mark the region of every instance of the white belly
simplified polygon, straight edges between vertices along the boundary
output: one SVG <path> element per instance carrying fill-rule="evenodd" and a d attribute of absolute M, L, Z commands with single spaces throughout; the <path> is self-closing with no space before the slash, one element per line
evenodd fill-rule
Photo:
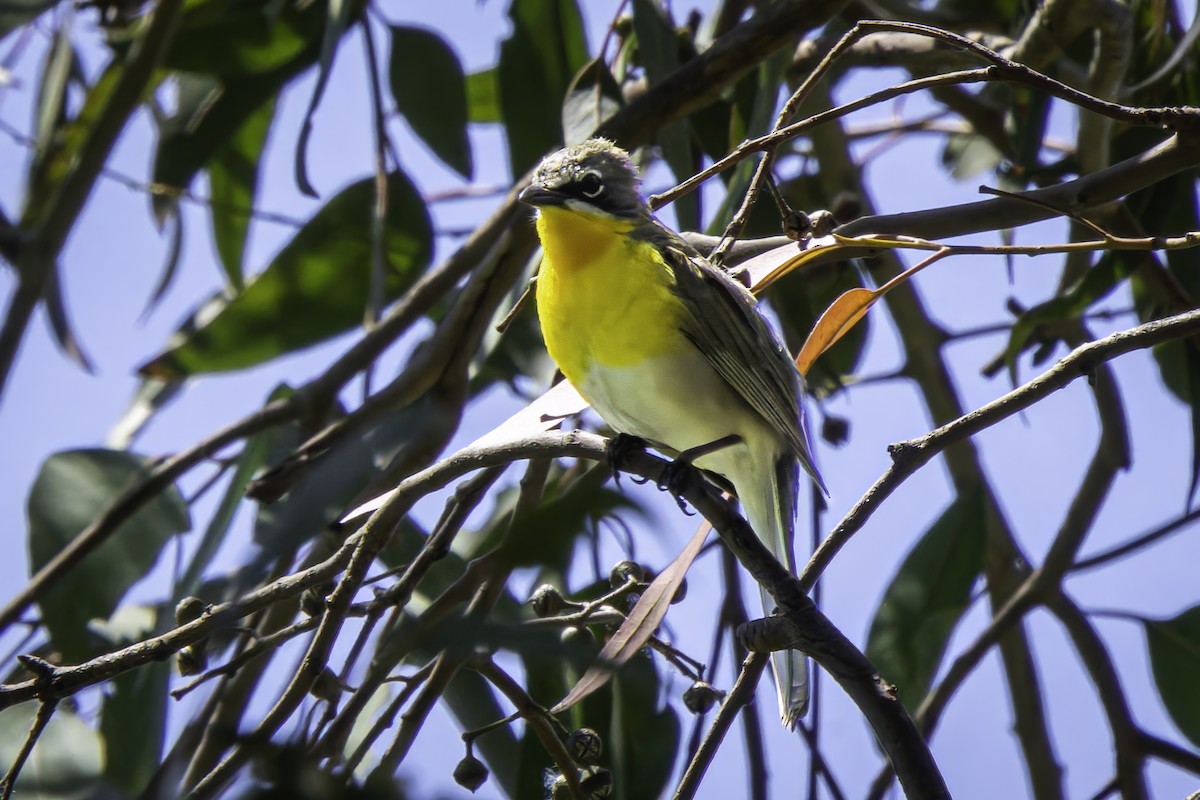
<path fill-rule="evenodd" d="M 698 351 L 690 350 L 658 356 L 631 367 L 611 368 L 593 367 L 584 385 L 578 388 L 604 420 L 616 431 L 640 437 L 660 447 L 676 453 L 713 442 L 733 434 L 740 436 L 743 442 L 698 459 L 696 465 L 725 476 L 736 484 L 751 468 L 747 460 L 771 459 L 770 453 L 776 451 L 775 437 L 766 422 L 722 380 Z"/>

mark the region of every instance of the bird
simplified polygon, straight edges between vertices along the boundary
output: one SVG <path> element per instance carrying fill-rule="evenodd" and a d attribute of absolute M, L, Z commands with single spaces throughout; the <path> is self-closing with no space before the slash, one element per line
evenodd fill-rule
<path fill-rule="evenodd" d="M 519 200 L 534 207 L 542 257 L 535 285 L 536 306 L 545 346 L 562 373 L 613 431 L 642 440 L 670 455 L 697 453 L 693 466 L 724 478 L 732 487 L 756 535 L 794 575 L 796 567 L 793 545 L 800 467 L 828 495 L 813 456 L 802 407 L 803 379 L 753 297 L 741 283 L 714 265 L 655 217 L 640 191 L 640 175 L 627 152 L 606 139 L 594 138 L 547 155 L 538 165 Z M 807 664 L 799 651 L 773 653 L 772 664 L 783 725 L 792 730 L 808 704 Z M 761 589 L 765 612 L 771 613 L 775 605 Z"/>

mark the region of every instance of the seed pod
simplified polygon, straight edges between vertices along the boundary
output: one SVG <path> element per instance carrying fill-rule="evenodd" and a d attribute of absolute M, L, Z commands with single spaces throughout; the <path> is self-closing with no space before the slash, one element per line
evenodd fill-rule
<path fill-rule="evenodd" d="M 725 693 L 714 688 L 707 681 L 696 681 L 683 693 L 683 701 L 686 708 L 694 714 L 700 714 L 705 713 L 711 709 L 715 703 L 723 697 Z"/>
<path fill-rule="evenodd" d="M 531 596 L 529 602 L 538 618 L 545 618 L 556 614 L 567 607 L 567 603 L 557 588 L 550 584 L 543 584 L 537 588 Z"/>
<path fill-rule="evenodd" d="M 635 562 L 628 560 L 623 560 L 614 565 L 610 571 L 609 581 L 612 588 L 618 588 L 628 582 L 631 578 L 639 582 L 644 582 L 646 579 L 646 572 L 645 568 Z"/>
<path fill-rule="evenodd" d="M 472 755 L 468 754 L 455 766 L 453 777 L 456 783 L 474 793 L 489 777 L 489 770 L 484 764 Z"/>
<path fill-rule="evenodd" d="M 175 609 L 175 617 L 176 625 L 182 626 L 194 621 L 202 616 L 208 608 L 208 604 L 196 597 L 192 596 L 188 596 L 180 600 Z"/>

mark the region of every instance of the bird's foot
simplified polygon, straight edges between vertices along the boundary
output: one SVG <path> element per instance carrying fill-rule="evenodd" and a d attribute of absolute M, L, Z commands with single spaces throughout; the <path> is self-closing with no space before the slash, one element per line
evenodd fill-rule
<path fill-rule="evenodd" d="M 622 433 L 616 433 L 608 441 L 606 447 L 606 460 L 613 474 L 614 482 L 619 486 L 622 464 L 630 453 L 646 451 L 648 443 L 640 437 Z M 630 476 L 634 482 L 640 484 L 645 483 L 646 479 L 635 476 Z"/>
<path fill-rule="evenodd" d="M 682 451 L 674 460 L 665 466 L 657 482 L 657 486 L 660 490 L 669 491 L 676 499 L 682 511 L 689 516 L 695 515 L 686 506 L 681 496 L 687 488 L 688 482 L 699 479 L 699 473 L 694 463 L 697 459 L 743 441 L 739 435 L 732 434 L 714 441 Z"/>

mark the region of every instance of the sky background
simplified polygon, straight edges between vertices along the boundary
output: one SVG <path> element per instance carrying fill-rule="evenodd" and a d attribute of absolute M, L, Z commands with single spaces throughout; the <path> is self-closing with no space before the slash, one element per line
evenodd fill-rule
<path fill-rule="evenodd" d="M 158 307 L 142 316 L 165 259 L 166 239 L 154 227 L 146 195 L 104 179 L 90 201 L 62 261 L 63 284 L 75 329 L 97 370 L 86 375 L 58 353 L 40 311 L 31 325 L 0 407 L 0 510 L 8 556 L 0 564 L 0 589 L 6 600 L 25 581 L 25 499 L 40 465 L 53 451 L 101 445 L 133 396 L 136 366 L 159 352 L 180 321 L 223 282 L 204 208 L 184 203 L 184 252 L 178 279 Z M 1087 383 L 1078 381 L 1019 416 L 990 428 L 975 440 L 1019 544 L 1037 563 L 1062 519 L 1073 489 L 1094 451 L 1098 427 Z M 1084 549 L 1085 555 L 1132 538 L 1184 511 L 1191 459 L 1188 410 L 1164 389 L 1147 351 L 1113 361 L 1131 429 L 1134 469 L 1120 477 Z M 944 463 L 938 458 L 905 483 L 835 560 L 824 580 L 824 611 L 853 640 L 862 646 L 879 598 L 911 544 L 942 512 L 950 497 Z M 992 654 L 959 692 L 933 738 L 934 753 L 953 792 L 965 797 L 1016 797 L 1027 791 L 997 657 Z M 822 529 L 828 530 L 888 466 L 887 444 L 923 434 L 932 426 L 914 389 L 901 380 L 871 382 L 809 411 L 815 429 L 823 411 L 850 419 L 851 441 L 839 450 L 817 441 L 818 460 L 833 497 Z M 1044 612 L 1027 618 L 1069 796 L 1090 797 L 1110 778 L 1112 769 L 1107 726 L 1089 682 L 1059 624 Z M 258 408 L 278 381 L 299 384 L 318 373 L 358 335 L 353 333 L 265 367 L 198 380 L 145 430 L 134 449 L 149 456 L 174 452 Z M 962 256 L 924 271 L 915 283 L 934 319 L 953 334 L 1011 320 L 1003 306 L 1010 296 L 1030 307 L 1055 291 L 1058 259 L 1017 259 L 1011 285 L 1002 259 Z M 1194 528 L 1167 539 L 1142 556 L 1068 579 L 1067 589 L 1081 606 L 1165 618 L 1199 602 L 1194 573 L 1200 554 Z M 349 181 L 371 174 L 373 145 L 360 36 L 342 47 L 317 118 L 308 158 L 310 178 L 325 200 Z M 996 183 L 990 174 L 955 183 L 940 168 L 941 140 L 913 135 L 873 157 L 866 172 L 881 214 L 975 200 L 978 183 Z M 508 27 L 504 3 L 448 0 L 439 4 L 389 4 L 389 21 L 432 26 L 449 40 L 469 73 L 493 65 Z M 311 73 L 284 95 L 266 152 L 258 208 L 306 219 L 321 203 L 299 196 L 291 176 L 295 139 L 315 79 Z M 877 770 L 870 733 L 848 700 L 825 680 L 822 745 L 845 791 L 859 797 Z M 1182 742 L 1153 689 L 1140 625 L 1103 617 L 1096 622 L 1113 655 L 1140 726 Z M 432 719 L 402 771 L 420 796 L 462 794 L 449 775 L 459 754 L 454 720 L 440 713 Z M 698 561 L 689 598 L 668 617 L 675 639 L 686 652 L 705 658 L 719 598 L 694 588 L 716 585 L 719 563 L 712 553 Z M 963 405 L 974 409 L 1011 389 L 1006 375 L 983 379 L 978 367 L 1005 347 L 1005 333 L 958 340 L 948 350 Z M 793 796 L 808 767 L 803 745 L 776 725 L 773 691 L 764 683 L 757 708 L 764 721 L 774 796 Z M 638 557 L 660 568 L 672 558 L 697 524 L 651 488 L 621 484 L 656 511 L 654 530 L 638 540 Z M 15 85 L 0 89 L 0 121 L 23 134 L 31 130 L 33 95 L 48 37 L 39 33 L 14 69 Z M 426 195 L 463 186 L 463 180 L 435 159 L 398 118 L 390 124 L 405 170 Z M 477 184 L 506 188 L 510 180 L 502 135 L 496 126 L 473 125 Z M 142 113 L 124 134 L 110 168 L 141 179 L 148 176 L 155 138 L 150 120 Z M 469 409 L 451 450 L 484 433 L 524 403 L 503 392 L 491 392 Z M 11 216 L 20 209 L 27 150 L 0 130 L 0 203 Z M 877 306 L 862 375 L 882 376 L 901 366 L 891 319 Z M 743 788 L 738 727 L 705 780 L 702 797 L 737 796 Z M 469 227 L 499 202 L 495 197 L 439 203 L 432 210 L 439 231 Z M 287 226 L 260 222 L 253 225 L 246 260 L 248 273 L 261 269 L 292 232 Z M 1155 797 L 1182 797 L 1197 788 L 1197 779 L 1153 761 L 1149 776 Z M 82 12 L 73 21 L 87 72 L 92 76 L 103 62 L 95 43 L 95 15 Z M 582 3 L 593 52 L 618 3 Z M 250 516 L 243 508 L 221 562 L 235 564 L 248 553 Z M 853 118 L 858 123 L 919 114 L 924 101 L 910 98 L 904 106 L 877 107 Z M 986 604 L 977 602 L 951 644 L 951 651 L 972 641 L 988 617 Z M 1063 241 L 1063 225 L 1042 224 L 1018 230 L 1018 244 Z M 154 575 L 134 596 L 154 600 L 168 583 L 172 558 L 169 548 Z M 899 71 L 880 71 L 844 90 L 843 100 L 902 79 Z M 1096 337 L 1136 324 L 1131 315 L 1091 325 Z M 216 492 L 193 508 L 193 527 L 204 526 Z M 439 496 L 422 502 L 417 515 L 429 522 L 442 508 Z M 647 176 L 647 189 L 657 192 L 673 181 L 659 168 Z M 1055 127 L 1067 136 L 1074 115 L 1057 105 Z M 1106 301 L 1106 308 L 1129 309 L 1131 299 L 1124 289 Z M 385 359 L 379 376 L 391 376 L 402 346 Z M 207 473 L 201 469 L 181 484 L 188 496 Z M 450 254 L 456 239 L 440 236 L 437 258 Z M 11 293 L 13 273 L 0 269 L 0 292 Z M 605 568 L 622 556 L 607 542 Z M 714 682 L 727 688 L 733 675 L 725 667 Z M 671 689 L 677 697 L 688 682 L 676 674 Z M 0 60 L 12 48 L 11 38 L 0 45 Z M 877 140 L 863 145 L 860 154 L 876 151 Z M 590 578 L 590 567 L 580 569 L 579 584 Z M 1021 380 L 1037 374 L 1025 362 Z M 477 797 L 498 796 L 490 784 Z M 677 19 L 692 4 L 675 4 Z"/>

